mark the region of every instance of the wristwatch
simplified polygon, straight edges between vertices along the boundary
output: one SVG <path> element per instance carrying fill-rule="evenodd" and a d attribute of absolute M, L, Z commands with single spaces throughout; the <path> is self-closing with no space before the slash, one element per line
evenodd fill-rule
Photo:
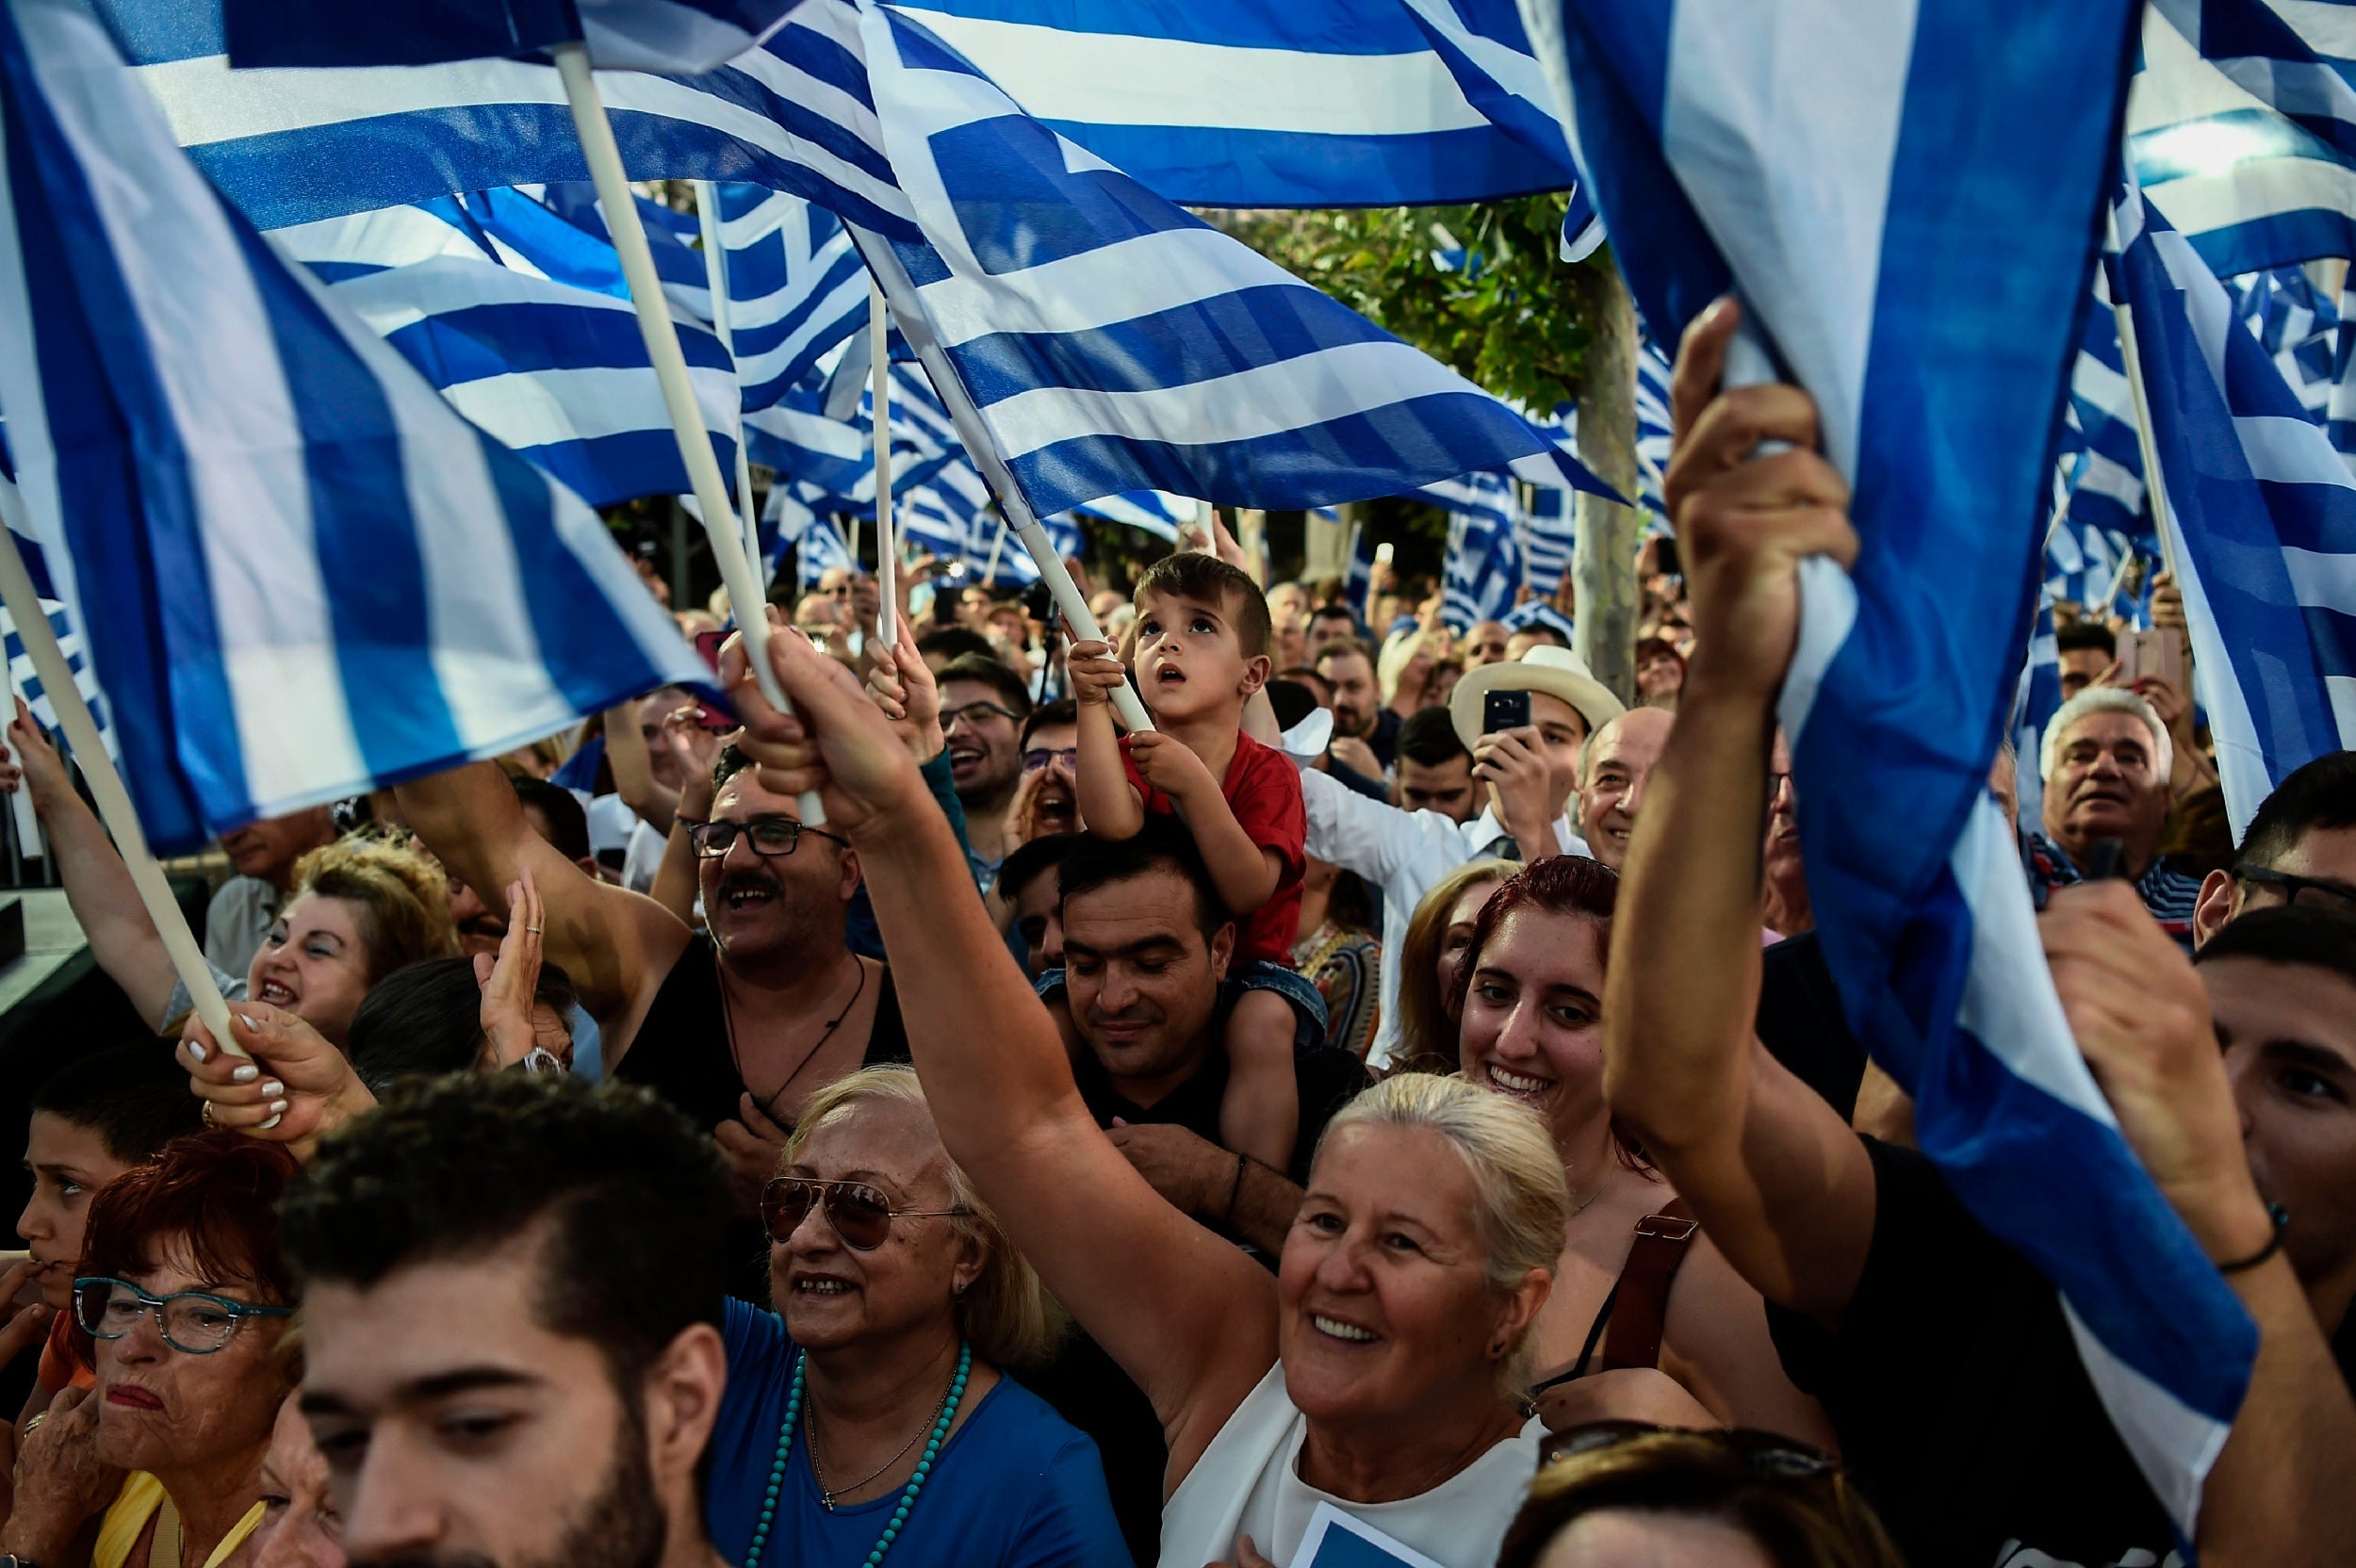
<path fill-rule="evenodd" d="M 0 1568 L 40 1568 L 29 1560 L 11 1553 L 0 1553 Z"/>

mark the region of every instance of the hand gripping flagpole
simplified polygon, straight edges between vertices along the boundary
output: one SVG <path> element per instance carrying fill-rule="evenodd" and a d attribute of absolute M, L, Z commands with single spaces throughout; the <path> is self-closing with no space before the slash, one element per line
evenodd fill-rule
<path fill-rule="evenodd" d="M 593 182 L 621 264 L 633 305 L 712 552 L 736 613 L 755 679 L 763 697 L 782 714 L 793 710 L 768 659 L 769 626 L 764 596 L 744 548 L 739 525 L 698 408 L 662 286 L 583 43 L 573 41 L 557 45 L 551 50 Z M 815 827 L 826 821 L 818 795 L 810 792 L 797 801 L 802 821 Z"/>
<path fill-rule="evenodd" d="M 1057 608 L 1079 641 L 1107 641 L 1070 572 L 990 438 L 960 379 L 935 339 L 922 312 L 902 304 L 892 312 L 948 413 L 961 441 L 997 499 L 1003 514 L 1037 565 Z M 913 285 L 888 240 L 876 234 L 853 227 L 854 239 L 887 298 L 913 295 Z M 1134 733 L 1153 730 L 1152 719 L 1133 686 L 1125 682 L 1113 691 L 1113 704 L 1123 727 Z"/>
<path fill-rule="evenodd" d="M 0 526 L 0 594 L 86 779 L 103 823 L 110 832 L 142 903 L 200 1019 L 223 1053 L 242 1058 L 250 1054 L 234 1039 L 226 1003 L 202 950 L 140 827 L 136 810 L 51 626 L 19 550 L 14 528 Z M 14 512 L 14 497 L 8 496 L 8 510 Z"/>
<path fill-rule="evenodd" d="M 716 336 L 734 364 L 730 299 L 720 222 L 720 205 L 715 183 L 705 179 L 693 182 Z M 757 516 L 753 505 L 750 467 L 743 426 L 740 422 L 735 456 L 737 512 L 741 521 L 746 553 L 759 580 L 760 551 Z"/>
<path fill-rule="evenodd" d="M 869 335 L 873 396 L 873 437 L 880 598 L 879 639 L 890 647 L 896 640 L 896 568 L 897 536 L 893 509 L 891 458 L 889 362 L 889 315 L 882 289 L 871 274 Z"/>

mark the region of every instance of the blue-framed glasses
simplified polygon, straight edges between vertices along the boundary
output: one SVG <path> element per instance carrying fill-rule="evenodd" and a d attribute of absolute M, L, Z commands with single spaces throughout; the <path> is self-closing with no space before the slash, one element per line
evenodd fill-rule
<path fill-rule="evenodd" d="M 180 1292 L 157 1298 L 124 1280 L 109 1277 L 81 1277 L 74 1280 L 73 1304 L 76 1323 L 96 1339 L 119 1339 L 131 1331 L 142 1315 L 154 1313 L 167 1345 L 186 1354 L 209 1354 L 223 1348 L 245 1317 L 291 1317 L 293 1308 L 250 1304 L 205 1292 Z"/>

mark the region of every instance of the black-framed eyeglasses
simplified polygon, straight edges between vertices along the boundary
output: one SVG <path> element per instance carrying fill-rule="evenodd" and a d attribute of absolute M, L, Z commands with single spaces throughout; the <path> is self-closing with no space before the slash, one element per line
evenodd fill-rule
<path fill-rule="evenodd" d="M 873 1251 L 886 1241 L 892 1220 L 898 1217 L 941 1217 L 966 1215 L 972 1211 L 959 1207 L 935 1211 L 893 1209 L 887 1195 L 868 1184 L 843 1181 L 828 1182 L 804 1178 L 777 1178 L 764 1185 L 760 1209 L 764 1226 L 773 1242 L 786 1243 L 799 1228 L 814 1204 L 822 1206 L 829 1224 L 847 1246 L 861 1251 Z"/>
<path fill-rule="evenodd" d="M 1545 1438 L 1540 1450 L 1540 1467 L 1631 1442 L 1667 1434 L 1726 1449 L 1741 1460 L 1750 1474 L 1767 1479 L 1816 1479 L 1839 1471 L 1839 1462 L 1822 1451 L 1775 1433 L 1747 1428 L 1692 1429 L 1628 1419 L 1606 1419 L 1583 1423 Z"/>
<path fill-rule="evenodd" d="M 993 716 L 1016 725 L 1021 722 L 1020 716 L 1005 707 L 984 699 L 954 708 L 946 708 L 941 710 L 941 721 L 944 731 L 962 722 L 978 727 L 985 717 Z"/>
<path fill-rule="evenodd" d="M 2282 890 L 2287 905 L 2356 910 L 2356 888 L 2336 879 L 2305 877 L 2258 866 L 2238 863 L 2232 872 L 2233 878 Z M 2310 900 L 2304 896 L 2311 892 L 2318 896 Z"/>
<path fill-rule="evenodd" d="M 783 816 L 762 816 L 742 823 L 721 820 L 688 824 L 688 831 L 694 852 L 698 858 L 718 859 L 727 857 L 741 833 L 746 837 L 755 854 L 768 858 L 793 855 L 805 832 L 848 846 L 847 841 L 835 834 Z"/>
<path fill-rule="evenodd" d="M 241 1302 L 207 1292 L 178 1292 L 159 1298 L 124 1280 L 109 1277 L 78 1277 L 74 1282 L 73 1307 L 76 1323 L 95 1339 L 117 1340 L 130 1331 L 143 1315 L 153 1313 L 166 1343 L 180 1352 L 195 1355 L 210 1354 L 223 1348 L 245 1318 L 291 1317 L 295 1309 Z"/>
<path fill-rule="evenodd" d="M 1037 748 L 1025 751 L 1022 758 L 1022 768 L 1026 773 L 1042 771 L 1058 760 L 1067 768 L 1076 772 L 1078 752 L 1076 748 L 1067 747 L 1058 749 Z"/>

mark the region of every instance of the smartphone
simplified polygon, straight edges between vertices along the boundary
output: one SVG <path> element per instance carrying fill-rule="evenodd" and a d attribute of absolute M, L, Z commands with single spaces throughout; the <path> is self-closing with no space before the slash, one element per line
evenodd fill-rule
<path fill-rule="evenodd" d="M 723 629 L 698 631 L 693 640 L 695 651 L 704 663 L 716 674 L 721 648 L 732 633 Z M 695 721 L 699 727 L 712 732 L 722 732 L 737 728 L 740 723 L 733 714 L 722 707 L 698 701 Z"/>
<path fill-rule="evenodd" d="M 2148 631 L 2131 632 L 2119 642 L 2119 685 L 2132 690 L 2138 679 L 2156 677 L 2168 682 L 2180 695 L 2189 695 L 2184 634 L 2175 629 L 2157 629 Z"/>
<path fill-rule="evenodd" d="M 1482 733 L 1493 733 L 1502 730 L 1528 727 L 1530 722 L 1530 701 L 1528 690 L 1493 690 L 1483 694 Z"/>
<path fill-rule="evenodd" d="M 1674 537 L 1662 535 L 1656 542 L 1656 564 L 1660 574 L 1682 578 L 1681 562 L 1677 542 Z"/>

